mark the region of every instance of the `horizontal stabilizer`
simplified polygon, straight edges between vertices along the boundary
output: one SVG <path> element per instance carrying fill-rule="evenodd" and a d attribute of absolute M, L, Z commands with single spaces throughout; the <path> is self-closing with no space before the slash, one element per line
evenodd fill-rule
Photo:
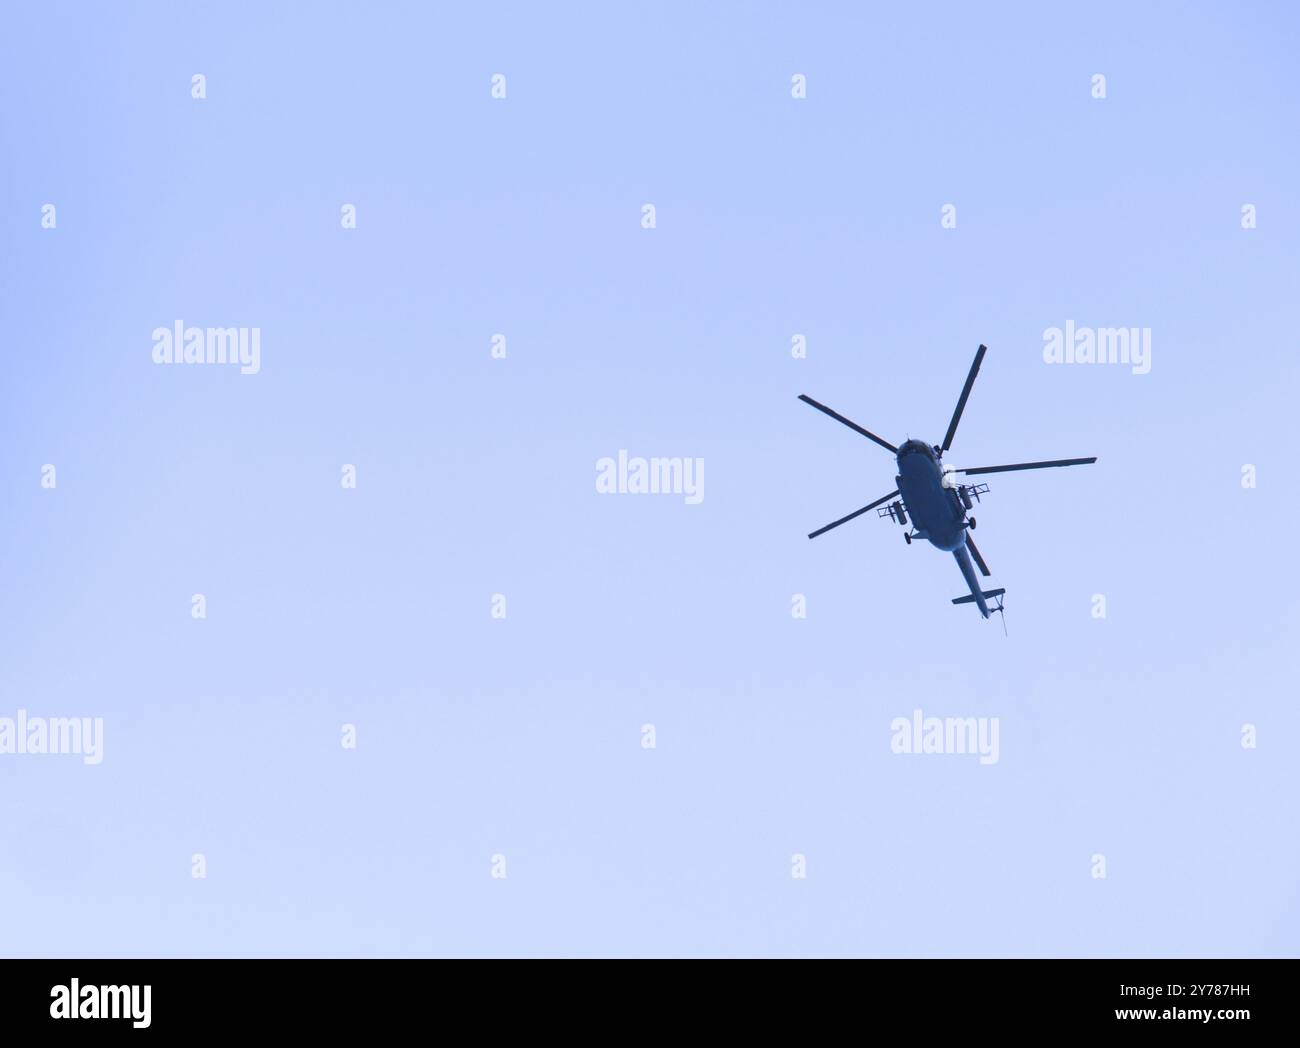
<path fill-rule="evenodd" d="M 989 599 L 1002 596 L 1006 592 L 1005 587 L 988 591 L 984 591 L 982 595 L 986 600 Z M 959 604 L 973 603 L 975 599 L 973 593 L 965 596 L 953 599 L 952 603 L 956 605 Z"/>

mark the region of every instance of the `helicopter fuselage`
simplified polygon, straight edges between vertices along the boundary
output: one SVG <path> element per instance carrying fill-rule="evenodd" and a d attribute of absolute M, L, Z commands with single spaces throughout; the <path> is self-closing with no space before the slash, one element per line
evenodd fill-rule
<path fill-rule="evenodd" d="M 897 459 L 899 473 L 896 479 L 897 486 L 918 538 L 922 537 L 941 550 L 951 553 L 964 546 L 966 537 L 965 510 L 956 492 L 943 485 L 943 470 L 938 456 L 931 446 L 916 440 L 908 440 L 899 448 Z"/>
<path fill-rule="evenodd" d="M 972 600 L 984 618 L 989 618 L 990 612 L 968 551 L 966 529 L 973 523 L 967 521 L 964 506 L 957 492 L 943 484 L 944 474 L 939 451 L 919 440 L 908 440 L 898 449 L 897 460 L 899 471 L 896 484 L 917 536 L 924 538 L 941 550 L 952 553 L 970 590 Z"/>

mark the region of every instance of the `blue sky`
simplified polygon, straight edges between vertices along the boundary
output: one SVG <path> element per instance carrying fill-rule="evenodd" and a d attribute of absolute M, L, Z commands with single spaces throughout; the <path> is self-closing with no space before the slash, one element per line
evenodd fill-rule
<path fill-rule="evenodd" d="M 16 955 L 1295 955 L 1300 934 L 1293 663 L 1297 583 L 1285 537 L 1298 507 L 1284 454 L 1293 446 L 1298 228 L 1296 16 L 1286 5 L 921 6 L 690 4 L 280 9 L 8 4 L 0 34 L 0 296 L 8 328 L 0 393 L 1 715 L 103 717 L 105 758 L 0 753 L 0 952 Z M 980 548 L 1007 594 L 1008 633 L 948 601 L 964 589 L 953 560 L 870 514 L 811 543 L 805 533 L 891 490 L 890 456 L 794 399 L 806 392 L 890 439 L 940 439 L 977 344 L 990 348 L 949 460 L 961 465 L 1097 454 L 1096 467 L 993 477 L 978 515 Z M 261 329 L 261 371 L 152 363 L 152 330 L 176 322 Z M 619 453 L 704 459 L 705 499 L 597 494 L 596 461 Z M 998 717 L 1000 759 L 891 753 L 891 721 L 919 709 L 936 717 Z M 1152 370 L 1044 363 L 1044 331 L 1065 325 L 1150 328 Z"/>

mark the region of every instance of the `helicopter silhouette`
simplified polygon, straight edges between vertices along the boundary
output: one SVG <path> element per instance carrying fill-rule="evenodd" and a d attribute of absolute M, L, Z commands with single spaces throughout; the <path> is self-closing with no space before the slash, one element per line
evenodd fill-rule
<path fill-rule="evenodd" d="M 952 600 L 953 605 L 974 603 L 984 618 L 990 618 L 989 599 L 998 601 L 992 610 L 1004 613 L 1003 600 L 1005 589 L 982 590 L 974 563 L 985 578 L 991 574 L 970 533 L 976 528 L 976 517 L 966 515 L 989 489 L 987 484 L 979 482 L 968 484 L 962 478 L 988 474 L 1096 463 L 1097 456 L 963 468 L 944 465 L 942 456 L 950 447 L 987 349 L 982 343 L 978 348 L 941 446 L 910 438 L 898 447 L 803 393 L 798 398 L 894 454 L 897 462 L 896 490 L 809 534 L 811 540 L 874 509 L 906 528 L 912 522 L 904 537 L 909 546 L 915 537 L 925 539 L 939 549 L 953 554 L 971 593 Z"/>

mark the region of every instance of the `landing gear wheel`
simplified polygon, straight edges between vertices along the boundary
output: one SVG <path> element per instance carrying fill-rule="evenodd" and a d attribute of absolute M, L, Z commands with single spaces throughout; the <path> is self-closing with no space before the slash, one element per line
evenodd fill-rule
<path fill-rule="evenodd" d="M 968 522 L 970 530 L 975 530 L 976 526 L 976 520 L 974 517 L 970 517 Z"/>
<path fill-rule="evenodd" d="M 904 534 L 905 541 L 909 546 L 912 542 L 912 538 L 909 532 Z"/>

